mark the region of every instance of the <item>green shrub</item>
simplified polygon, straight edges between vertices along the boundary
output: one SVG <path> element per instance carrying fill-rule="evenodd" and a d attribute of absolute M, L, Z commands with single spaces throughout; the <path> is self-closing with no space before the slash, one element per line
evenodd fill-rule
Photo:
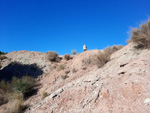
<path fill-rule="evenodd" d="M 140 28 L 132 28 L 131 31 L 132 31 L 131 34 L 131 38 L 127 41 L 128 43 L 132 42 L 136 44 L 135 48 L 138 49 L 150 49 L 150 19 L 148 19 L 147 23 L 142 24 L 141 23 Z"/>
<path fill-rule="evenodd" d="M 12 81 L 8 82 L 6 82 L 3 80 L 1 80 L 0 85 L 0 105 L 7 103 L 6 110 L 7 113 L 20 113 L 24 108 L 23 101 L 24 97 L 29 96 L 30 96 L 36 83 L 35 79 L 29 76 L 24 76 L 21 78 L 14 77 L 13 76 Z"/>
<path fill-rule="evenodd" d="M 42 94 L 42 99 L 46 98 L 48 96 L 47 92 L 44 91 Z"/>
<path fill-rule="evenodd" d="M 50 51 L 46 53 L 47 60 L 54 62 L 58 62 L 60 60 L 58 56 L 58 53 L 54 51 Z"/>
<path fill-rule="evenodd" d="M 64 54 L 64 59 L 67 60 L 68 60 L 72 59 L 71 55 L 67 54 L 65 56 Z"/>
<path fill-rule="evenodd" d="M 0 51 L 0 55 L 4 55 L 8 53 L 6 52 L 4 52 Z"/>
<path fill-rule="evenodd" d="M 16 91 L 21 93 L 25 96 L 30 94 L 32 92 L 34 85 L 35 87 L 35 82 L 34 78 L 28 76 L 24 76 L 20 79 L 19 79 L 15 77 L 14 76 L 12 80 L 12 84 L 11 84 L 14 92 L 15 91 Z"/>

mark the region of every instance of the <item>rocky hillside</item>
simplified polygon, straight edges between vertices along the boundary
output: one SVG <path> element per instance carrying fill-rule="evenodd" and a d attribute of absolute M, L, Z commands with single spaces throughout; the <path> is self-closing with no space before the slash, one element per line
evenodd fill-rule
<path fill-rule="evenodd" d="M 97 68 L 91 65 L 84 70 L 81 64 L 81 59 L 86 57 L 90 54 L 97 52 L 95 51 L 88 51 L 75 56 L 71 61 L 64 61 L 67 67 L 66 70 L 74 66 L 77 70 L 77 73 L 69 72 L 67 75 L 69 76 L 65 80 L 61 79 L 61 75 L 65 70 L 61 72 L 53 70 L 53 71 L 45 76 L 40 82 L 44 85 L 41 88 L 41 92 L 44 91 L 48 92 L 48 96 L 42 100 L 39 93 L 38 95 L 31 97 L 32 98 L 25 103 L 33 103 L 30 108 L 25 111 L 27 113 L 149 113 L 150 109 L 149 104 L 150 106 L 150 81 L 149 83 L 150 77 L 149 75 L 150 71 L 150 51 L 146 49 L 147 50 L 135 50 L 132 43 L 131 43 L 120 50 L 111 55 L 111 60 L 105 65 L 101 68 Z"/>
<path fill-rule="evenodd" d="M 135 50 L 133 45 L 135 44 L 131 43 L 126 46 L 111 55 L 110 61 L 106 63 L 102 68 L 98 68 L 93 58 L 99 54 L 99 50 L 91 50 L 78 54 L 72 56 L 73 59 L 67 60 L 63 58 L 60 62 L 53 62 L 47 61 L 44 53 L 24 51 L 12 52 L 6 55 L 6 59 L 2 60 L 2 67 L 0 73 L 4 70 L 8 68 L 12 62 L 18 62 L 24 65 L 29 65 L 36 64 L 39 68 L 41 73 L 35 77 L 40 75 L 39 79 L 40 85 L 37 93 L 24 101 L 24 105 L 28 105 L 28 108 L 23 112 L 28 113 L 149 113 L 150 109 L 150 81 L 149 83 L 150 77 L 149 75 L 150 71 L 150 50 L 147 49 L 143 50 Z M 0 112 L 4 111 L 6 105 L 0 106 Z M 42 98 L 43 92 L 47 92 L 45 98 Z M 34 67 L 29 67 L 36 73 L 35 69 L 32 69 Z M 22 69 L 28 69 L 27 67 Z"/>

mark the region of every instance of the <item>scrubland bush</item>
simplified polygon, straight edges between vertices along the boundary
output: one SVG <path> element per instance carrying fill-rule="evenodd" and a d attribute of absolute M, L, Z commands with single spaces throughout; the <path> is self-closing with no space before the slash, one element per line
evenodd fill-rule
<path fill-rule="evenodd" d="M 117 51 L 123 47 L 124 46 L 119 45 L 115 46 L 117 45 L 110 47 L 110 46 L 106 48 L 102 51 L 99 51 L 98 55 L 97 56 L 96 63 L 99 68 L 104 66 L 106 63 L 110 61 L 110 58 L 111 54 Z"/>
<path fill-rule="evenodd" d="M 64 59 L 67 60 L 68 60 L 72 59 L 71 55 L 67 54 L 65 56 L 64 54 Z"/>
<path fill-rule="evenodd" d="M 111 54 L 117 51 L 123 47 L 123 46 L 120 45 L 116 46 L 117 45 L 110 47 L 110 46 L 104 49 L 105 50 L 100 50 L 97 55 L 89 56 L 89 57 L 82 60 L 83 65 L 86 66 L 91 65 L 89 64 L 97 65 L 99 68 L 103 66 L 108 62 L 109 62 Z"/>
<path fill-rule="evenodd" d="M 140 25 L 140 28 L 132 28 L 131 31 L 132 31 L 131 34 L 131 38 L 127 41 L 128 43 L 132 42 L 136 44 L 135 48 L 138 49 L 150 49 L 150 20 L 149 18 L 147 22 Z"/>
<path fill-rule="evenodd" d="M 42 99 L 46 98 L 48 96 L 47 92 L 44 91 L 42 94 Z"/>
<path fill-rule="evenodd" d="M 64 64 L 60 64 L 57 69 L 57 71 L 60 71 L 65 69 L 66 67 L 66 65 Z"/>
<path fill-rule="evenodd" d="M 4 52 L 0 51 L 0 55 L 4 55 L 8 53 L 6 52 Z"/>
<path fill-rule="evenodd" d="M 7 92 L 3 92 L 5 91 L 0 90 L 0 105 L 4 104 L 8 102 Z"/>
<path fill-rule="evenodd" d="M 54 62 L 58 62 L 60 60 L 58 56 L 58 53 L 54 51 L 48 51 L 50 52 L 46 52 L 47 61 L 48 60 Z"/>
<path fill-rule="evenodd" d="M 8 113 L 10 112 L 11 113 L 16 113 L 18 112 L 17 111 L 14 111 L 18 109 L 18 111 L 19 109 L 18 113 L 20 108 L 22 105 L 22 101 L 24 97 L 29 96 L 30 96 L 32 91 L 33 91 L 33 88 L 36 84 L 35 80 L 34 79 L 34 78 L 27 76 L 23 76 L 23 77 L 19 79 L 20 78 L 14 77 L 13 76 L 12 81 L 8 82 L 3 81 L 5 80 L 1 80 L 0 85 L 0 104 L 3 104 L 8 102 L 11 103 L 9 102 L 14 102 L 14 104 L 12 105 L 16 106 L 16 109 L 10 108 L 8 108 Z"/>
<path fill-rule="evenodd" d="M 124 47 L 121 45 L 115 45 L 111 47 L 113 53 L 114 52 L 115 52 L 121 49 L 122 48 Z"/>
<path fill-rule="evenodd" d="M 74 73 L 76 73 L 78 70 L 75 68 L 73 68 L 72 71 Z"/>
<path fill-rule="evenodd" d="M 7 58 L 6 56 L 2 55 L 0 55 L 0 60 L 3 60 Z"/>
<path fill-rule="evenodd" d="M 64 80 L 68 78 L 68 76 L 67 75 L 63 75 L 60 77 Z"/>
<path fill-rule="evenodd" d="M 26 96 L 31 94 L 34 86 L 35 86 L 35 82 L 34 78 L 33 78 L 29 76 L 24 76 L 20 79 L 19 79 L 15 77 L 13 77 L 11 86 L 13 87 L 13 90 L 21 93 L 26 97 Z"/>
<path fill-rule="evenodd" d="M 110 59 L 110 55 L 112 54 L 112 50 L 111 47 L 107 47 L 107 48 L 103 50 L 105 51 L 99 51 L 99 53 L 98 53 L 96 61 L 95 61 L 97 65 L 99 68 L 106 64 Z"/>
<path fill-rule="evenodd" d="M 71 51 L 74 56 L 76 53 L 77 53 L 75 49 Z"/>
<path fill-rule="evenodd" d="M 18 92 L 13 92 L 13 94 L 12 92 L 10 96 L 9 94 L 9 102 L 6 108 L 6 112 L 9 113 L 20 113 L 23 109 L 24 108 L 23 101 L 23 94 Z"/>

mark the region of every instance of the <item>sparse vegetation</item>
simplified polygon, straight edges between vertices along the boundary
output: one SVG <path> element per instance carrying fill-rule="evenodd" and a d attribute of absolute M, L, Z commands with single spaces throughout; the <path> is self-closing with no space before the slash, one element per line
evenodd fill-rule
<path fill-rule="evenodd" d="M 8 53 L 6 52 L 4 52 L 0 51 L 0 55 L 4 55 Z"/>
<path fill-rule="evenodd" d="M 65 64 L 60 64 L 57 69 L 58 71 L 63 70 L 67 67 L 66 66 Z"/>
<path fill-rule="evenodd" d="M 96 64 L 99 68 L 106 64 L 110 59 L 111 54 L 117 51 L 123 47 L 124 46 L 119 45 L 118 46 L 114 46 L 110 47 L 110 46 L 104 49 L 105 50 L 100 50 L 98 54 L 98 55 L 89 56 L 88 58 L 82 60 L 83 65 L 86 66 L 90 65 L 91 64 L 95 65 Z"/>
<path fill-rule="evenodd" d="M 97 65 L 99 68 L 106 64 L 110 59 L 110 56 L 112 53 L 111 47 L 107 47 L 104 51 L 99 51 L 98 55 L 97 56 L 96 61 L 95 61 Z"/>
<path fill-rule="evenodd" d="M 7 113 L 19 113 L 23 110 L 24 106 L 23 106 L 22 102 L 25 97 L 30 96 L 33 90 L 33 88 L 36 84 L 36 80 L 35 82 L 34 78 L 28 76 L 24 76 L 21 78 L 13 77 L 11 81 L 10 82 L 6 82 L 3 80 L 1 80 L 0 85 L 0 105 L 4 104 L 8 102 L 6 110 Z"/>
<path fill-rule="evenodd" d="M 72 71 L 74 73 L 76 73 L 78 70 L 75 68 L 73 68 Z"/>
<path fill-rule="evenodd" d="M 50 52 L 46 52 L 46 56 L 48 61 L 57 62 L 60 60 L 58 56 L 58 53 L 54 51 L 48 51 Z"/>
<path fill-rule="evenodd" d="M 11 85 L 13 88 L 13 90 L 18 92 L 22 93 L 25 97 L 31 94 L 32 91 L 34 86 L 35 86 L 35 81 L 32 77 L 28 76 L 24 76 L 20 79 L 19 79 L 15 77 L 13 77 Z"/>
<path fill-rule="evenodd" d="M 6 56 L 2 55 L 0 55 L 0 60 L 3 60 L 7 58 Z"/>
<path fill-rule="evenodd" d="M 121 49 L 122 48 L 124 47 L 121 45 L 115 45 L 111 47 L 113 53 L 114 52 L 115 52 Z"/>
<path fill-rule="evenodd" d="M 71 51 L 74 56 L 76 53 L 77 53 L 75 49 Z"/>
<path fill-rule="evenodd" d="M 87 57 L 89 58 L 82 59 L 82 64 L 86 66 L 90 65 L 92 61 L 93 58 L 91 57 Z"/>
<path fill-rule="evenodd" d="M 42 99 L 46 98 L 48 96 L 47 92 L 44 91 L 42 94 Z"/>
<path fill-rule="evenodd" d="M 67 75 L 63 75 L 60 77 L 64 80 L 69 77 Z"/>
<path fill-rule="evenodd" d="M 110 61 L 110 58 L 111 54 L 117 51 L 123 47 L 123 46 L 120 45 L 116 46 L 117 45 L 110 47 L 110 46 L 106 48 L 102 51 L 99 51 L 99 54 L 98 54 L 96 59 L 96 63 L 99 68 L 104 66 L 106 63 Z"/>
<path fill-rule="evenodd" d="M 140 28 L 132 28 L 131 31 L 132 31 L 131 34 L 131 38 L 127 41 L 128 43 L 132 42 L 136 44 L 135 48 L 138 49 L 150 49 L 150 19 L 148 19 L 147 23 L 144 23 L 140 25 Z"/>
<path fill-rule="evenodd" d="M 64 59 L 67 60 L 68 60 L 72 59 L 71 55 L 67 54 L 65 56 L 64 54 Z"/>
<path fill-rule="evenodd" d="M 8 113 L 20 113 L 23 109 L 24 108 L 23 101 L 23 94 L 21 93 L 16 92 L 12 93 L 9 97 L 9 99 L 10 97 L 9 102 L 7 106 L 6 111 Z"/>
<path fill-rule="evenodd" d="M 66 74 L 70 73 L 70 70 L 66 70 L 65 73 Z"/>

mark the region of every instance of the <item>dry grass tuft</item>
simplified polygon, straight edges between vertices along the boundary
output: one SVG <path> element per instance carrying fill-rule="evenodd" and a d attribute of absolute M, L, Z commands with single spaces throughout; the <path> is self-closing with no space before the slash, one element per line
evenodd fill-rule
<path fill-rule="evenodd" d="M 9 95 L 9 103 L 7 105 L 6 112 L 9 113 L 20 113 L 23 109 L 24 108 L 23 101 L 23 94 L 21 93 L 15 92 Z"/>
<path fill-rule="evenodd" d="M 128 43 L 132 42 L 136 44 L 135 48 L 138 49 L 150 49 L 150 19 L 146 22 L 148 23 L 141 24 L 139 30 L 138 28 L 134 28 L 130 29 L 132 30 L 131 34 L 131 38 L 127 41 Z"/>

